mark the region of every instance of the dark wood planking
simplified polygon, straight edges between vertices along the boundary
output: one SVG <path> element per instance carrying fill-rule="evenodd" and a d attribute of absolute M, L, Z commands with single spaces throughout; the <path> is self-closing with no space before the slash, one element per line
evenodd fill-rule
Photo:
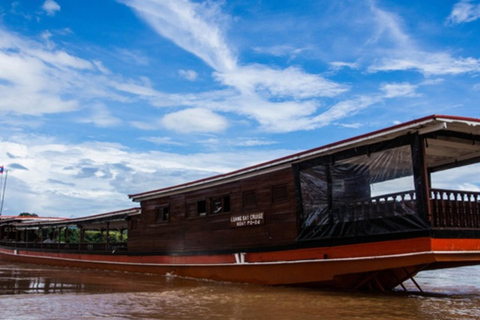
<path fill-rule="evenodd" d="M 265 174 L 231 183 L 166 197 L 141 201 L 142 213 L 138 218 L 137 229 L 130 230 L 129 237 L 129 252 L 170 252 L 175 253 L 213 250 L 238 250 L 251 247 L 268 247 L 294 243 L 297 234 L 296 223 L 296 207 L 293 172 L 291 167 L 274 172 Z M 187 207 L 189 203 L 221 196 L 230 196 L 230 212 L 217 214 L 209 214 L 204 217 L 187 217 Z M 231 226 L 230 220 L 231 214 L 242 213 L 247 214 L 264 212 L 265 218 L 265 225 L 241 227 L 237 228 Z M 287 189 L 287 199 L 273 202 L 272 186 L 285 185 Z M 170 219 L 168 223 L 157 222 L 156 212 L 158 207 L 169 205 Z M 257 206 L 243 207 L 243 193 L 255 190 Z"/>

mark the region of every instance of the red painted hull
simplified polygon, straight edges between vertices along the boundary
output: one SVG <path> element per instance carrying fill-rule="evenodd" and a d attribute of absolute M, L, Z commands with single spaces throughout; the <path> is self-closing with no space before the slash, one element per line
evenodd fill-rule
<path fill-rule="evenodd" d="M 31 251 L 20 248 L 16 249 L 0 247 L 0 259 L 22 262 L 62 266 L 161 274 L 167 274 L 175 276 L 222 281 L 272 285 L 291 285 L 296 284 L 313 285 L 331 285 L 341 287 L 356 288 L 368 285 L 383 289 L 392 288 L 424 269 L 432 269 L 480 264 L 480 239 L 445 239 L 415 238 L 417 239 L 400 240 L 342 246 L 255 253 L 246 253 L 242 259 L 241 254 L 218 255 L 166 256 L 110 255 Z"/>

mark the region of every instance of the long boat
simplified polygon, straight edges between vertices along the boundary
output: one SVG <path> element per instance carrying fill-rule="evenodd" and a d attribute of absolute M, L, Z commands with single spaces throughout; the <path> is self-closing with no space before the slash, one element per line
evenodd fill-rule
<path fill-rule="evenodd" d="M 480 193 L 479 180 L 467 184 L 457 181 L 462 190 L 447 189 L 442 181 L 459 179 L 458 170 L 467 170 L 471 179 L 479 179 L 480 146 L 480 119 L 453 116 L 433 115 L 232 172 L 170 187 L 129 195 L 140 207 L 73 219 L 59 220 L 20 219 L 12 217 L 0 221 L 0 259 L 32 263 L 162 274 L 199 279 L 272 285 L 331 286 L 358 289 L 390 290 L 410 280 L 420 271 L 480 264 Z M 100 233 L 101 241 L 88 242 L 86 235 L 94 230 Z M 78 236 L 74 241 L 71 236 L 75 231 Z M 49 234 L 53 235 L 49 242 L 45 241 Z M 110 238 L 115 231 L 116 241 Z"/>

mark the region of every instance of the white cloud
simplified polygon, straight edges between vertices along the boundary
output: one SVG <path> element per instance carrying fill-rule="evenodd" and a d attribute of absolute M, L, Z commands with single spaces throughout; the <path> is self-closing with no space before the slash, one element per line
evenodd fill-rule
<path fill-rule="evenodd" d="M 432 75 L 453 75 L 465 73 L 475 73 L 480 72 L 480 59 L 470 58 L 455 58 L 446 53 L 419 53 L 408 55 L 401 57 L 384 58 L 381 62 L 368 68 L 370 72 L 387 71 L 415 70 L 429 76 Z"/>
<path fill-rule="evenodd" d="M 365 125 L 362 123 L 338 123 L 338 124 L 340 127 L 356 129 L 360 128 Z"/>
<path fill-rule="evenodd" d="M 118 118 L 112 115 L 108 109 L 103 103 L 97 103 L 89 107 L 92 111 L 90 117 L 77 120 L 81 123 L 91 123 L 99 127 L 110 127 L 118 125 L 123 122 Z"/>
<path fill-rule="evenodd" d="M 396 15 L 394 13 L 383 10 L 375 6 L 375 2 L 371 1 L 370 4 L 370 9 L 373 16 L 373 21 L 376 22 L 376 27 L 374 35 L 368 40 L 368 43 L 377 43 L 380 39 L 391 42 L 396 47 L 404 48 L 402 50 L 411 50 L 413 45 L 411 40 L 409 36 L 403 30 L 401 24 L 401 19 Z"/>
<path fill-rule="evenodd" d="M 426 79 L 419 84 L 424 85 L 438 85 L 444 82 L 446 80 L 442 78 L 428 78 Z"/>
<path fill-rule="evenodd" d="M 284 56 L 288 56 L 290 58 L 294 58 L 306 51 L 312 50 L 311 48 L 307 47 L 299 48 L 289 45 L 275 45 L 277 46 L 267 47 L 254 47 L 253 50 L 258 53 L 265 54 L 267 54 L 280 57 Z"/>
<path fill-rule="evenodd" d="M 184 133 L 199 132 L 217 132 L 225 130 L 227 128 L 228 124 L 225 118 L 207 109 L 197 108 L 191 108 L 168 114 L 162 118 L 161 122 L 166 129 Z"/>
<path fill-rule="evenodd" d="M 233 89 L 228 96 L 224 96 L 226 90 L 189 96 L 172 95 L 160 98 L 151 95 L 150 102 L 157 106 L 171 105 L 197 107 L 167 115 L 163 120 L 167 128 L 192 132 L 192 130 L 207 131 L 219 131 L 226 127 L 226 120 L 223 118 L 209 126 L 204 124 L 198 125 L 198 120 L 188 128 L 177 120 L 184 121 L 186 116 L 191 115 L 191 110 L 212 110 L 232 112 L 243 115 L 258 122 L 265 131 L 284 132 L 301 129 L 312 120 L 307 117 L 313 115 L 319 105 L 318 97 L 333 97 L 348 91 L 349 87 L 324 78 L 318 74 L 310 74 L 297 67 L 290 67 L 283 69 L 257 64 L 241 65 L 228 42 L 224 32 L 230 17 L 221 12 L 220 4 L 207 1 L 202 3 L 191 2 L 186 0 L 156 2 L 158 1 L 121 0 L 128 5 L 160 35 L 172 41 L 180 47 L 200 58 L 214 70 L 213 75 L 219 83 Z"/>
<path fill-rule="evenodd" d="M 158 129 L 159 125 L 156 123 L 150 123 L 139 121 L 132 121 L 128 123 L 133 127 L 142 130 L 154 130 Z"/>
<path fill-rule="evenodd" d="M 246 147 L 265 146 L 270 145 L 277 144 L 277 142 L 261 139 L 252 139 L 250 138 L 246 139 L 242 139 L 231 141 L 227 144 L 242 147 Z"/>
<path fill-rule="evenodd" d="M 472 4 L 472 1 L 468 0 L 462 0 L 454 5 L 453 9 L 446 21 L 448 25 L 449 24 L 457 24 L 471 22 L 476 20 L 480 18 L 480 4 Z"/>
<path fill-rule="evenodd" d="M 371 2 L 371 9 L 374 14 L 376 25 L 376 30 L 375 35 L 371 38 L 370 43 L 377 43 L 380 39 L 390 43 L 391 47 L 386 46 L 374 49 L 375 55 L 382 58 L 375 58 L 374 62 L 368 68 L 368 72 L 391 71 L 417 71 L 427 76 L 438 75 L 454 75 L 468 73 L 475 73 L 480 72 L 480 60 L 470 57 L 455 57 L 451 54 L 447 52 L 430 52 L 419 47 L 411 37 L 403 31 L 402 24 L 402 20 L 394 14 L 376 7 L 374 2 Z M 461 3 L 468 4 L 466 1 Z"/>
<path fill-rule="evenodd" d="M 432 187 L 438 189 L 461 190 L 466 190 L 476 192 L 480 192 L 480 186 L 478 182 L 477 175 L 471 172 L 479 172 L 480 168 L 480 164 L 476 163 L 471 165 L 459 167 L 443 171 L 436 172 L 432 174 Z"/>
<path fill-rule="evenodd" d="M 43 3 L 42 8 L 49 16 L 54 16 L 57 11 L 60 11 L 61 8 L 60 7 L 55 1 L 51 0 L 47 0 Z"/>
<path fill-rule="evenodd" d="M 318 97 L 330 97 L 335 96 L 348 90 L 347 87 L 325 79 L 320 76 L 306 73 L 300 69 L 295 67 L 290 67 L 286 69 L 275 69 L 260 65 L 251 65 L 237 70 L 231 73 L 215 73 L 216 77 L 226 84 L 235 87 L 243 93 L 248 94 L 255 92 L 267 98 L 275 97 L 280 98 L 289 98 L 300 99 Z"/>
<path fill-rule="evenodd" d="M 104 74 L 108 74 L 107 75 L 112 73 L 109 69 L 105 67 L 101 61 L 94 61 L 92 62 L 99 71 Z"/>
<path fill-rule="evenodd" d="M 418 88 L 418 86 L 407 83 L 391 83 L 387 84 L 382 84 L 381 89 L 384 93 L 384 98 L 407 97 L 415 97 L 419 95 L 414 91 Z"/>
<path fill-rule="evenodd" d="M 150 142 L 155 144 L 162 145 L 170 145 L 183 146 L 184 144 L 173 140 L 171 137 L 160 137 L 155 136 L 151 137 L 143 137 L 139 139 Z"/>
<path fill-rule="evenodd" d="M 50 33 L 47 29 L 45 32 L 44 30 L 41 34 L 41 38 L 46 41 L 51 40 L 49 39 L 53 36 L 52 33 Z"/>
<path fill-rule="evenodd" d="M 348 115 L 351 116 L 368 107 L 372 105 L 381 101 L 382 99 L 377 96 L 361 96 L 355 99 L 342 101 L 336 104 L 326 111 L 313 119 L 312 124 L 312 128 L 317 128 L 325 126 L 330 124 L 334 121 L 344 118 Z"/>
<path fill-rule="evenodd" d="M 358 69 L 359 67 L 359 63 L 355 62 L 355 63 L 342 62 L 339 61 L 335 62 L 331 62 L 330 65 L 333 69 L 338 70 L 343 68 Z"/>
<path fill-rule="evenodd" d="M 196 72 L 193 70 L 185 70 L 181 69 L 180 71 L 179 69 L 179 75 L 184 78 L 190 81 L 194 81 L 197 80 L 198 76 L 197 72 Z"/>
<path fill-rule="evenodd" d="M 227 17 L 221 14 L 219 4 L 213 2 L 195 3 L 185 0 L 171 0 L 162 2 L 151 0 L 121 0 L 122 2 L 136 10 L 137 14 L 149 24 L 153 29 L 164 37 L 171 40 L 180 47 L 196 55 L 214 69 L 220 71 L 229 71 L 236 67 L 236 58 L 227 44 L 224 38 L 223 30 L 226 26 Z"/>
<path fill-rule="evenodd" d="M 143 78 L 138 80 L 128 79 L 123 79 L 106 68 L 100 60 L 89 61 L 70 54 L 64 50 L 54 49 L 56 45 L 48 40 L 46 44 L 22 38 L 5 30 L 0 27 L 0 96 L 0 110 L 4 113 L 35 115 L 73 111 L 81 108 L 84 103 L 89 104 L 91 99 L 109 99 L 114 101 L 127 102 L 132 101 L 132 95 L 146 100 L 151 99 L 170 101 L 169 96 L 154 90 L 148 80 Z M 47 40 L 51 37 L 47 35 Z"/>
<path fill-rule="evenodd" d="M 138 50 L 132 50 L 120 48 L 115 51 L 120 59 L 130 64 L 136 64 L 140 66 L 146 66 L 150 63 L 150 59 L 142 52 Z"/>
<path fill-rule="evenodd" d="M 0 96 L 0 111 L 13 113 L 38 115 L 48 113 L 70 111 L 75 110 L 79 104 L 76 98 L 64 98 L 71 88 L 75 81 L 79 80 L 78 72 L 91 70 L 93 66 L 90 62 L 70 55 L 62 51 L 49 51 L 38 43 L 26 41 L 16 36 L 10 34 L 0 28 Z"/>
<path fill-rule="evenodd" d="M 136 206 L 128 199 L 127 194 L 136 193 L 182 183 L 217 174 L 231 171 L 250 165 L 273 159 L 294 152 L 289 150 L 228 152 L 185 154 L 169 153 L 156 151 L 144 152 L 132 151 L 119 144 L 95 142 L 76 144 L 69 144 L 44 136 L 10 136 L 8 141 L 0 140 L 0 158 L 4 160 L 3 164 L 9 169 L 9 187 L 4 208 L 4 214 L 17 214 L 21 212 L 34 212 L 44 216 L 57 216 L 70 217 L 111 211 Z M 13 164 L 26 169 L 14 169 Z"/>

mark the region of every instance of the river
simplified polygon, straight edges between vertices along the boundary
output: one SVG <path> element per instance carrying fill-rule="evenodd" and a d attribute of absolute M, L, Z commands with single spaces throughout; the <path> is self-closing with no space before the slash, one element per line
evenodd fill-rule
<path fill-rule="evenodd" d="M 480 319 L 480 267 L 470 267 L 421 273 L 415 278 L 425 293 L 419 294 L 413 284 L 407 283 L 410 293 L 397 291 L 387 293 L 283 287 L 274 287 L 213 282 L 149 275 L 93 270 L 72 269 L 0 262 L 0 319 L 176 319 L 376 319 Z"/>

